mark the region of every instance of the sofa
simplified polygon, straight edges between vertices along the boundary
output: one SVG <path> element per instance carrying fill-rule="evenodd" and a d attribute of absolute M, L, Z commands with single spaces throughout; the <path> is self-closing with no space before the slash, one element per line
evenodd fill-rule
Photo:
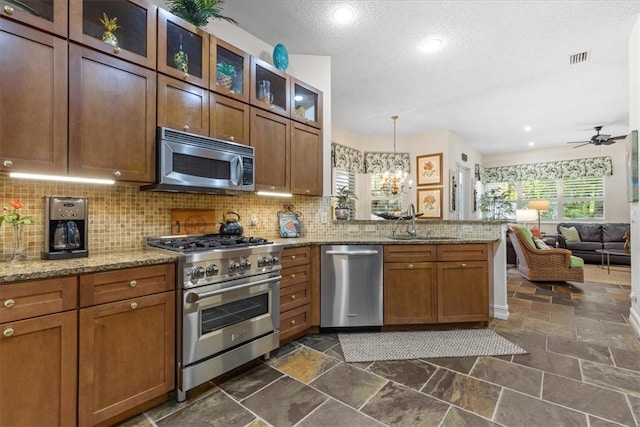
<path fill-rule="evenodd" d="M 585 262 L 601 264 L 603 255 L 595 250 L 599 249 L 610 249 L 623 250 L 625 245 L 625 234 L 630 232 L 630 223 L 559 223 L 557 226 L 557 247 L 571 250 L 572 254 L 584 259 Z M 631 261 L 630 256 L 612 254 L 610 257 L 610 264 L 619 264 L 630 265 Z M 567 237 L 562 234 L 561 229 L 575 227 L 578 233 L 580 241 L 567 241 Z"/>

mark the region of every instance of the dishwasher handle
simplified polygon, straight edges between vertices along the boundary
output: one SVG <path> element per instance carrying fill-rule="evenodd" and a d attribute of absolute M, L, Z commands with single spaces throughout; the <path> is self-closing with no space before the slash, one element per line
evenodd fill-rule
<path fill-rule="evenodd" d="M 325 252 L 328 255 L 375 255 L 379 253 L 379 251 L 377 250 L 361 250 L 349 251 L 333 250 L 329 250 Z"/>

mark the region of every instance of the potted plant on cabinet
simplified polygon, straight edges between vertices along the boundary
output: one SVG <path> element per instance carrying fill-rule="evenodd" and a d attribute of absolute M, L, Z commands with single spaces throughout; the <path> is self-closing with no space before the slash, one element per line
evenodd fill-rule
<path fill-rule="evenodd" d="M 221 15 L 222 9 L 221 5 L 224 3 L 224 0 L 171 0 L 167 2 L 170 7 L 170 12 L 198 27 L 202 27 L 206 26 L 210 18 L 225 20 L 236 25 L 238 23 L 232 18 Z"/>
<path fill-rule="evenodd" d="M 356 199 L 357 201 L 357 197 L 354 192 L 347 187 L 344 186 L 340 188 L 335 196 L 336 200 L 335 215 L 337 220 L 345 220 L 349 219 L 350 213 L 354 205 Z"/>

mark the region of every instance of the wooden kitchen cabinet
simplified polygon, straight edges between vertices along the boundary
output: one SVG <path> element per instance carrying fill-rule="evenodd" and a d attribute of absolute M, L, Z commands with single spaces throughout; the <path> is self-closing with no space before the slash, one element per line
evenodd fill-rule
<path fill-rule="evenodd" d="M 253 106 L 290 118 L 290 77 L 270 64 L 255 57 L 251 56 L 250 60 L 251 74 L 250 102 Z"/>
<path fill-rule="evenodd" d="M 291 128 L 290 162 L 289 162 L 291 181 L 291 190 L 292 194 L 322 196 L 323 172 L 322 134 L 321 130 L 316 128 L 292 121 Z"/>
<path fill-rule="evenodd" d="M 290 176 L 289 163 L 291 132 L 291 120 L 282 116 L 251 106 L 250 113 L 251 120 L 250 145 L 255 148 L 255 191 L 290 192 Z"/>
<path fill-rule="evenodd" d="M 488 253 L 488 246 L 484 244 L 467 244 L 463 245 L 438 245 L 438 319 L 439 323 L 489 321 Z"/>
<path fill-rule="evenodd" d="M 2 51 L 0 58 L 0 142 L 0 170 L 7 172 L 23 172 L 57 174 L 67 174 L 67 86 L 67 42 L 55 36 L 27 27 L 6 19 L 0 19 L 0 44 Z"/>
<path fill-rule="evenodd" d="M 0 425 L 7 426 L 55 425 L 60 426 L 76 425 L 77 379 L 77 277 L 10 283 L 0 286 L 0 376 Z"/>
<path fill-rule="evenodd" d="M 292 119 L 301 123 L 318 128 L 322 128 L 323 95 L 321 91 L 297 79 L 291 77 L 291 93 L 292 91 L 290 111 Z"/>
<path fill-rule="evenodd" d="M 311 246 L 284 248 L 281 257 L 282 268 L 281 273 L 282 277 L 280 288 L 280 345 L 289 342 L 303 335 L 311 324 L 310 314 L 311 288 L 312 275 L 311 264 Z"/>
<path fill-rule="evenodd" d="M 14 20 L 44 31 L 66 38 L 68 33 L 68 0 L 47 0 L 33 1 L 23 2 L 22 6 L 11 2 L 0 0 L 0 19 L 4 18 Z"/>
<path fill-rule="evenodd" d="M 420 324 L 436 323 L 438 319 L 438 293 L 435 245 L 385 245 L 384 250 L 384 261 L 383 316 L 385 325 Z"/>
<path fill-rule="evenodd" d="M 158 9 L 158 58 L 157 71 L 200 87 L 209 89 L 209 34 L 203 30 L 163 9 Z"/>
<path fill-rule="evenodd" d="M 151 69 L 156 69 L 157 17 L 158 7 L 147 0 L 119 0 L 111 1 L 69 0 L 69 38 L 91 48 Z M 118 28 L 108 34 L 105 27 L 101 21 L 106 16 L 109 21 L 114 20 Z"/>
<path fill-rule="evenodd" d="M 162 74 L 158 74 L 157 123 L 158 127 L 167 127 L 204 136 L 209 136 L 209 132 L 210 94 L 208 90 Z"/>
<path fill-rule="evenodd" d="M 249 105 L 234 99 L 228 98 L 217 93 L 210 92 L 210 135 L 211 137 L 225 140 L 241 144 L 250 145 L 250 109 Z"/>
<path fill-rule="evenodd" d="M 168 392 L 175 387 L 175 268 L 174 263 L 155 266 L 134 268 L 84 275 L 80 277 L 80 299 L 82 307 L 79 312 L 79 376 L 78 421 L 80 425 L 93 425 L 107 422 L 111 423 L 133 413 L 141 411 L 166 399 Z"/>
<path fill-rule="evenodd" d="M 155 180 L 156 103 L 156 72 L 73 44 L 69 48 L 69 80 L 74 83 L 70 85 L 69 110 L 69 174 L 79 176 L 148 183 Z"/>
<path fill-rule="evenodd" d="M 249 54 L 222 40 L 211 35 L 210 40 L 210 90 L 241 102 L 248 103 L 249 99 L 250 85 Z"/>

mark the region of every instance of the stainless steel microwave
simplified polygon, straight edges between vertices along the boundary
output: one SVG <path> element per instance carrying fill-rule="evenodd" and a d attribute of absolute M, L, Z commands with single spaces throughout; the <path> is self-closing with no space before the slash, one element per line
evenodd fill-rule
<path fill-rule="evenodd" d="M 222 194 L 238 194 L 255 190 L 254 173 L 254 147 L 211 138 L 167 128 L 159 127 L 157 138 L 157 154 L 156 183 L 140 187 L 145 191 L 159 191 Z"/>

